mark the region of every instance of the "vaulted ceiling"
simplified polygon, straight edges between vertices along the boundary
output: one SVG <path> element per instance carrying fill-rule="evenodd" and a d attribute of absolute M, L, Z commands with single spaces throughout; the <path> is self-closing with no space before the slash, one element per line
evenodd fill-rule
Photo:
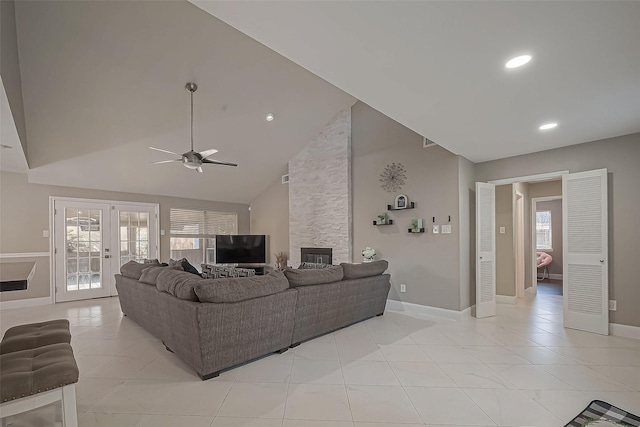
<path fill-rule="evenodd" d="M 627 134 L 640 132 L 640 2 L 598 1 L 478 1 L 474 2 L 446 1 L 224 1 L 190 0 L 198 6 L 411 129 L 456 153 L 478 162 Z M 534 58 L 523 68 L 508 70 L 503 67 L 509 58 L 528 53 Z M 551 121 L 559 123 L 557 129 L 541 132 L 537 127 Z"/>
<path fill-rule="evenodd" d="M 174 1 L 75 1 L 16 1 L 16 17 L 30 182 L 249 203 L 276 178 L 286 164 L 338 111 L 360 99 L 399 122 L 452 151 L 477 162 L 590 141 L 640 131 L 640 2 L 415 2 L 393 1 L 384 2 Z M 200 175 L 177 164 L 153 165 L 149 162 L 170 158 L 147 148 L 154 146 L 181 153 L 189 148 L 189 97 L 183 86 L 189 81 L 197 82 L 194 126 L 196 151 L 218 148 L 217 160 L 237 162 L 240 167 L 207 166 Z M 505 60 L 522 53 L 532 54 L 533 60 L 521 69 L 505 70 Z M 537 129 L 545 121 L 558 121 L 558 127 L 546 133 Z M 273 123 L 263 120 L 267 112 L 276 114 Z M 2 170 L 10 158 L 3 152 Z"/>
<path fill-rule="evenodd" d="M 235 202 L 250 202 L 277 178 L 287 161 L 319 132 L 341 109 L 355 103 L 354 98 L 188 2 L 84 1 L 16 1 L 17 34 L 26 127 L 30 182 Z M 189 150 L 189 96 L 184 87 L 188 81 L 195 81 L 199 87 L 194 97 L 194 139 L 196 152 L 215 147 L 220 152 L 212 158 L 239 163 L 237 168 L 205 165 L 202 175 L 185 168 L 179 163 L 151 165 L 151 161 L 163 160 L 173 157 L 149 150 L 153 146 L 181 153 Z M 264 121 L 268 112 L 275 114 L 274 122 Z"/>

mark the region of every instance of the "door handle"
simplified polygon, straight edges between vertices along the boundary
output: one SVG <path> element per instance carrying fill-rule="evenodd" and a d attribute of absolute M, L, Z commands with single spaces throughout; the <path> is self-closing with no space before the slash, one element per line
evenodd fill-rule
<path fill-rule="evenodd" d="M 604 263 L 604 259 L 600 259 L 600 263 Z"/>
<path fill-rule="evenodd" d="M 481 256 L 478 258 L 482 260 L 484 258 Z"/>

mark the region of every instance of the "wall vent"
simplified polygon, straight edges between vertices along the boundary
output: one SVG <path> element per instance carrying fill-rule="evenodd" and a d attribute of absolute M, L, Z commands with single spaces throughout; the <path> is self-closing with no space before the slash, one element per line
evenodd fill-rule
<path fill-rule="evenodd" d="M 286 175 L 282 175 L 282 184 L 286 184 L 289 183 L 289 174 L 284 174 Z"/>
<path fill-rule="evenodd" d="M 435 146 L 437 146 L 438 145 L 434 142 L 425 137 L 423 137 L 423 148 L 427 148 Z"/>

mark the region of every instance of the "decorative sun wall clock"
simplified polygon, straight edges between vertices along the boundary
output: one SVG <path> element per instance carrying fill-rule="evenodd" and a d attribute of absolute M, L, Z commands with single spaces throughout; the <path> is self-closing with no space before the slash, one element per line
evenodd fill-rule
<path fill-rule="evenodd" d="M 400 163 L 392 163 L 386 166 L 380 177 L 381 188 L 388 192 L 396 192 L 401 189 L 407 179 L 405 166 Z"/>

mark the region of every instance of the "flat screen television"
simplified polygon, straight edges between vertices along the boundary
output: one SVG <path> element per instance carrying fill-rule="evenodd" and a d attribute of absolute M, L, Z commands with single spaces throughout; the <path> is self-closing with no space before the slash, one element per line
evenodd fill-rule
<path fill-rule="evenodd" d="M 216 235 L 216 263 L 221 264 L 241 264 L 266 263 L 266 235 Z"/>

